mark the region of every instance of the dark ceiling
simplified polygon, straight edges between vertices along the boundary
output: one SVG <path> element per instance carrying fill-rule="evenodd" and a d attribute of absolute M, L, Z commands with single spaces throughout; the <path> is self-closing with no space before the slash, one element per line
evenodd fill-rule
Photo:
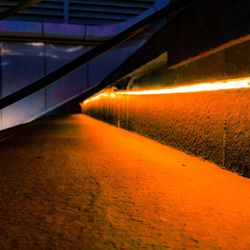
<path fill-rule="evenodd" d="M 157 1 L 155 0 L 83 0 L 42 0 L 41 2 L 19 13 L 12 17 L 8 18 L 8 20 L 23 20 L 30 21 L 53 22 L 77 24 L 83 24 L 102 25 L 119 22 L 125 21 L 143 12 L 153 5 Z M 21 1 L 15 0 L 0 0 L 0 12 L 2 12 L 13 6 L 14 6 L 26 0 Z"/>

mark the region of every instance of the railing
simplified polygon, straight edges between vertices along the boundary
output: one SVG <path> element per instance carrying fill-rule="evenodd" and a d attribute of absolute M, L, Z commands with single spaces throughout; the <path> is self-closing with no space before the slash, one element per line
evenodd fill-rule
<path fill-rule="evenodd" d="M 179 0 L 172 3 L 161 9 L 130 27 L 109 40 L 94 48 L 51 73 L 50 73 L 38 80 L 19 90 L 14 93 L 9 95 L 5 97 L 0 100 L 0 110 L 32 94 L 49 85 L 64 76 L 81 66 L 85 65 L 86 63 L 95 58 L 115 47 L 124 43 L 128 40 L 136 36 L 144 31 L 156 21 L 158 21 L 163 18 L 176 11 L 183 7 L 183 5 L 189 0 Z"/>

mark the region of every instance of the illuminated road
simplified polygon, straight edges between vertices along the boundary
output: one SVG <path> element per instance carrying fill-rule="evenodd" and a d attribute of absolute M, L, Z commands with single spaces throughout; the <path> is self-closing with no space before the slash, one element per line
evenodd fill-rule
<path fill-rule="evenodd" d="M 0 143 L 0 169 L 0 249 L 168 249 L 250 249 L 250 180 L 224 170 L 210 163 L 165 146 L 151 140 L 82 115 L 76 115 L 42 120 L 20 133 Z"/>

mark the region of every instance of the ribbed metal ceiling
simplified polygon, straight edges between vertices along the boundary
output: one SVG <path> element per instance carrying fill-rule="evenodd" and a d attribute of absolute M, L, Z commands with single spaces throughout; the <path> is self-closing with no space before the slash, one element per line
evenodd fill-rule
<path fill-rule="evenodd" d="M 156 0 L 122 0 L 124 1 L 116 0 L 42 0 L 41 2 L 19 13 L 15 16 L 7 19 L 10 20 L 23 20 L 32 21 L 55 22 L 60 22 L 76 24 L 87 24 L 100 25 L 104 24 L 120 22 L 125 21 L 143 12 L 153 5 Z M 13 0 L 0 0 L 0 11 L 5 11 L 6 9 L 16 5 L 23 1 Z"/>

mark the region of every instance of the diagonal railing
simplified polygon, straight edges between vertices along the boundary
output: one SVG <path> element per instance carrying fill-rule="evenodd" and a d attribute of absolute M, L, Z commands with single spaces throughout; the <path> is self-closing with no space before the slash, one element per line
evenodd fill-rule
<path fill-rule="evenodd" d="M 124 43 L 128 40 L 143 32 L 155 22 L 167 17 L 173 13 L 179 10 L 185 6 L 190 0 L 177 0 L 172 2 L 165 7 L 144 18 L 144 19 L 137 22 L 128 28 L 112 38 L 95 47 L 82 55 L 74 59 L 68 63 L 38 80 L 23 88 L 1 99 L 0 100 L 0 110 L 28 96 L 49 85 L 81 66 L 82 66 L 93 59 L 99 56 L 113 48 Z"/>

